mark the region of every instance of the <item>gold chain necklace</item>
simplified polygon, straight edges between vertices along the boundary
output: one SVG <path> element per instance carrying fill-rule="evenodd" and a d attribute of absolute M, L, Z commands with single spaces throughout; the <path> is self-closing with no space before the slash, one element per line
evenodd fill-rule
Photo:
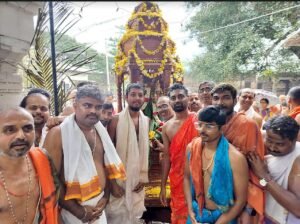
<path fill-rule="evenodd" d="M 13 205 L 11 200 L 9 196 L 8 190 L 4 176 L 1 170 L 0 172 L 0 176 L 1 180 L 3 183 L 3 187 L 5 191 L 6 195 L 10 210 L 10 212 L 13 218 L 14 222 L 15 223 L 19 224 L 23 224 L 25 222 L 28 215 L 29 207 L 28 207 L 31 190 L 30 191 L 31 180 L 30 169 L 29 160 L 26 154 L 25 158 L 27 163 L 28 177 L 28 191 L 25 206 L 25 215 L 24 215 L 22 220 L 20 222 L 17 218 L 15 214 Z"/>
<path fill-rule="evenodd" d="M 204 175 L 206 175 L 208 170 L 211 166 L 213 163 L 216 151 L 215 151 L 213 155 L 212 156 L 212 157 L 209 162 L 208 166 L 205 168 L 202 167 L 202 169 L 204 173 Z M 205 154 L 204 150 L 203 149 L 203 154 Z"/>

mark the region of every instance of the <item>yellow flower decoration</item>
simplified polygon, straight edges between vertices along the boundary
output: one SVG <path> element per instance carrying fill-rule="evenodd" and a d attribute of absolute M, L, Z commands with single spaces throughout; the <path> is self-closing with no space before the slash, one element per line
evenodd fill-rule
<path fill-rule="evenodd" d="M 155 138 L 155 131 L 150 131 L 149 134 L 149 140 L 154 140 Z"/>

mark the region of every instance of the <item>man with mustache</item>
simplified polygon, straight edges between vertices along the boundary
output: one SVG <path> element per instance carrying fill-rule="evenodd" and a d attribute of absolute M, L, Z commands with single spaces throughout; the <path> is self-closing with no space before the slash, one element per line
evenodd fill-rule
<path fill-rule="evenodd" d="M 165 96 L 162 96 L 158 98 L 156 105 L 157 110 L 159 118 L 161 121 L 165 122 L 169 120 L 174 116 L 174 112 L 170 104 L 170 100 L 169 97 Z"/>
<path fill-rule="evenodd" d="M 299 126 L 295 120 L 288 116 L 281 115 L 270 119 L 263 125 L 266 132 L 265 145 L 267 150 L 267 154 L 263 161 L 254 151 L 248 155 L 248 160 L 253 171 L 260 180 L 259 182 L 266 192 L 265 217 L 265 224 L 277 223 L 284 224 L 293 224 L 300 223 L 300 174 L 300 142 L 297 142 L 297 137 L 299 130 Z"/>
<path fill-rule="evenodd" d="M 175 113 L 175 116 L 165 123 L 163 127 L 163 132 L 164 156 L 162 162 L 162 176 L 160 196 L 161 203 L 165 206 L 167 206 L 166 193 L 166 186 L 168 175 L 170 180 L 171 200 L 170 206 L 172 210 L 171 219 L 172 224 L 177 224 L 186 223 L 188 213 L 184 195 L 183 186 L 184 164 L 185 152 L 187 144 L 195 137 L 199 134 L 198 133 L 194 126 L 195 113 L 188 111 L 188 91 L 182 84 L 176 83 L 169 88 L 168 96 L 170 99 L 171 106 Z"/>
<path fill-rule="evenodd" d="M 188 224 L 205 223 L 233 223 L 246 204 L 247 198 L 248 174 L 248 166 L 245 157 L 230 144 L 224 136 L 221 129 L 226 121 L 226 114 L 217 106 L 210 105 L 198 112 L 198 120 L 195 124 L 201 137 L 196 138 L 187 146 L 186 157 L 184 181 L 184 190 L 189 212 Z"/>
<path fill-rule="evenodd" d="M 212 104 L 220 106 L 227 116 L 226 119 L 226 124 L 222 128 L 223 133 L 230 143 L 234 146 L 241 152 L 246 155 L 250 152 L 255 151 L 262 159 L 265 153 L 262 136 L 258 127 L 254 120 L 250 119 L 243 113 L 237 113 L 234 111 L 234 107 L 237 101 L 236 97 L 237 95 L 237 91 L 232 85 L 224 83 L 216 86 L 214 88 L 211 92 L 212 96 Z M 264 213 L 264 209 L 263 205 L 264 195 L 263 190 L 259 188 L 259 182 L 258 178 L 254 176 L 252 172 L 250 172 L 250 179 L 248 189 L 248 196 L 247 205 L 244 211 L 241 215 L 240 218 L 243 223 L 251 223 L 252 218 L 250 217 L 256 215 L 256 211 L 261 217 Z"/>
<path fill-rule="evenodd" d="M 48 133 L 45 140 L 44 147 L 49 153 L 54 160 L 54 164 L 58 172 L 62 186 L 60 198 L 61 216 L 64 223 L 69 224 L 93 223 L 98 224 L 106 224 L 107 222 L 104 209 L 108 202 L 109 198 L 109 190 L 108 179 L 112 179 L 125 178 L 125 173 L 123 165 L 120 160 L 106 130 L 99 121 L 99 114 L 104 101 L 103 96 L 97 86 L 88 84 L 78 88 L 73 106 L 74 108 L 74 113 L 66 117 L 62 123 L 58 126 L 53 127 Z"/>
<path fill-rule="evenodd" d="M 129 83 L 126 88 L 126 94 L 125 96 L 128 106 L 119 113 L 115 115 L 109 124 L 107 130 L 125 167 L 127 178 L 125 181 L 111 181 L 111 195 L 109 203 L 106 209 L 107 215 L 108 223 L 113 224 L 133 224 L 140 223 L 140 219 L 146 209 L 144 204 L 145 194 L 144 186 L 148 181 L 148 175 L 149 141 L 148 137 L 149 129 L 149 118 L 145 116 L 141 110 L 141 108 L 144 102 L 144 89 L 139 83 Z"/>
<path fill-rule="evenodd" d="M 201 103 L 200 101 L 197 93 L 191 93 L 189 96 L 189 102 L 188 107 L 191 112 L 193 112 L 197 113 L 201 108 Z"/>
<path fill-rule="evenodd" d="M 19 106 L 24 108 L 31 113 L 34 119 L 35 131 L 35 140 L 34 142 L 35 146 L 42 146 L 42 142 L 46 134 L 45 125 L 47 121 L 50 116 L 50 93 L 45 90 L 38 88 L 34 88 L 29 91 L 27 95 L 23 99 L 20 104 L 21 105 Z"/>
<path fill-rule="evenodd" d="M 243 112 L 247 115 L 246 116 L 254 120 L 257 124 L 259 128 L 261 128 L 262 122 L 262 118 L 259 113 L 256 112 L 252 106 L 255 99 L 255 94 L 253 90 L 249 88 L 245 88 L 240 90 L 238 98 L 238 102 L 234 108 L 235 111 L 238 112 Z"/>
<path fill-rule="evenodd" d="M 114 109 L 112 103 L 107 102 L 105 103 L 104 103 L 100 113 L 100 120 L 104 127 L 107 127 L 108 124 L 112 118 Z"/>
<path fill-rule="evenodd" d="M 215 84 L 214 82 L 210 81 L 204 81 L 199 84 L 198 94 L 201 104 L 201 108 L 205 108 L 207 106 L 212 104 L 212 97 L 210 93 L 213 88 L 214 88 Z"/>
<path fill-rule="evenodd" d="M 45 150 L 38 148 L 32 148 L 35 137 L 34 122 L 32 115 L 27 111 L 20 107 L 0 111 L 0 202 L 0 219 L 2 224 L 21 223 L 27 224 L 32 223 L 47 224 L 51 223 L 58 224 L 58 215 L 57 194 L 59 185 L 56 181 L 55 172 L 53 166 Z"/>

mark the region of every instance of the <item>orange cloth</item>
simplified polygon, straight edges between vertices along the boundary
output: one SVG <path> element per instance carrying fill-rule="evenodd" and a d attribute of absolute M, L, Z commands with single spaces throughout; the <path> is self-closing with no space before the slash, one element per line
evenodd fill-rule
<path fill-rule="evenodd" d="M 258 127 L 254 121 L 246 117 L 245 113 L 236 113 L 227 124 L 223 126 L 223 131 L 224 135 L 232 145 L 233 145 L 240 151 L 244 154 L 252 151 L 256 151 L 260 157 L 260 158 L 264 159 L 265 152 L 263 140 L 261 133 Z M 250 180 L 248 188 L 248 204 L 254 208 L 260 215 L 264 215 L 264 193 L 263 189 L 259 187 L 259 181 L 257 177 L 250 171 L 249 176 L 250 174 Z"/>
<path fill-rule="evenodd" d="M 58 186 L 54 183 L 53 172 L 52 170 L 54 166 L 51 166 L 48 157 L 42 149 L 36 148 L 30 150 L 29 153 L 31 159 L 37 174 L 41 187 L 41 199 L 39 207 L 40 216 L 38 222 L 40 224 L 58 224 L 58 198 L 57 192 Z"/>
<path fill-rule="evenodd" d="M 195 118 L 195 114 L 191 113 L 175 135 L 172 140 L 169 148 L 170 158 L 171 165 L 169 175 L 170 181 L 171 197 L 171 201 L 170 205 L 172 210 L 171 219 L 172 224 L 177 224 L 186 223 L 187 215 L 188 215 L 187 206 L 185 200 L 184 192 L 183 187 L 184 165 L 185 161 L 185 153 L 187 145 L 189 144 L 194 137 L 198 136 L 198 132 L 195 128 L 194 124 Z"/>
<path fill-rule="evenodd" d="M 295 108 L 289 113 L 289 116 L 293 118 L 294 120 L 299 113 L 300 115 L 300 106 L 299 106 Z"/>
<path fill-rule="evenodd" d="M 204 191 L 203 173 L 202 168 L 202 140 L 200 136 L 199 138 L 195 138 L 192 142 L 191 154 L 190 160 L 190 164 L 189 166 L 192 171 L 192 177 L 194 184 L 196 199 L 198 203 L 199 209 L 201 212 L 204 207 L 205 198 Z M 193 174 L 197 174 L 198 175 L 193 175 Z"/>

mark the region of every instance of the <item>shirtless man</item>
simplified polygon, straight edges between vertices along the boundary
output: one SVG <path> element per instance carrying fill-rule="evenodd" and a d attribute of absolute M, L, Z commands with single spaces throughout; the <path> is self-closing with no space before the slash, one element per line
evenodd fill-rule
<path fill-rule="evenodd" d="M 0 112 L 0 202 L 0 219 L 2 224 L 20 223 L 29 224 L 35 223 L 44 224 L 53 223 L 58 224 L 58 209 L 56 195 L 57 188 L 55 186 L 48 158 L 44 152 L 37 148 L 31 149 L 35 138 L 34 123 L 33 117 L 29 112 L 22 108 L 18 107 L 5 110 Z"/>
<path fill-rule="evenodd" d="M 198 133 L 194 126 L 195 113 L 190 113 L 188 110 L 188 91 L 183 85 L 176 83 L 170 87 L 168 94 L 171 106 L 175 112 L 175 116 L 168 120 L 163 127 L 163 131 L 164 157 L 162 161 L 162 177 L 160 197 L 161 203 L 165 206 L 167 206 L 166 193 L 166 186 L 168 175 L 170 179 L 171 199 L 171 204 L 170 204 L 172 212 L 171 217 L 172 224 L 185 223 L 187 218 L 187 207 L 185 201 L 183 188 L 184 161 L 186 146 Z"/>
<path fill-rule="evenodd" d="M 196 138 L 187 146 L 186 157 L 184 183 L 184 190 L 188 206 L 189 214 L 189 219 L 187 223 L 231 223 L 232 220 L 235 220 L 245 205 L 247 200 L 248 172 L 248 166 L 245 158 L 233 145 L 229 144 L 227 140 L 222 133 L 221 127 L 226 123 L 226 114 L 217 106 L 208 106 L 199 112 L 197 125 L 199 133 L 201 137 Z M 202 214 L 200 211 L 202 208 Z"/>
<path fill-rule="evenodd" d="M 108 181 L 107 180 L 109 175 L 114 175 L 109 173 L 109 169 L 105 170 L 107 164 L 109 166 L 115 165 L 117 169 L 122 164 L 108 164 L 104 163 L 104 157 L 109 158 L 108 154 L 111 153 L 118 158 L 114 148 L 106 131 L 99 121 L 99 114 L 104 101 L 100 90 L 94 85 L 84 85 L 78 89 L 73 107 L 75 113 L 65 118 L 62 124 L 51 129 L 47 135 L 44 146 L 47 149 L 54 161 L 55 166 L 59 173 L 60 179 L 64 186 L 61 192 L 60 204 L 63 209 L 61 213 L 64 223 L 76 224 L 90 222 L 106 224 L 106 217 L 103 211 L 108 201 L 109 193 Z M 112 146 L 112 148 L 109 147 L 109 141 Z M 110 170 L 114 170 L 113 166 Z"/>
<path fill-rule="evenodd" d="M 109 224 L 131 224 L 140 223 L 139 219 L 141 218 L 143 213 L 146 209 L 144 204 L 145 194 L 144 187 L 148 180 L 148 166 L 149 144 L 148 134 L 149 132 L 149 118 L 145 116 L 141 110 L 141 108 L 144 102 L 144 89 L 139 83 L 130 83 L 126 88 L 126 99 L 128 106 L 122 111 L 114 116 L 107 128 L 110 136 L 116 147 L 116 149 L 125 167 L 127 177 L 126 181 L 111 181 L 111 188 L 112 194 L 106 210 Z"/>

